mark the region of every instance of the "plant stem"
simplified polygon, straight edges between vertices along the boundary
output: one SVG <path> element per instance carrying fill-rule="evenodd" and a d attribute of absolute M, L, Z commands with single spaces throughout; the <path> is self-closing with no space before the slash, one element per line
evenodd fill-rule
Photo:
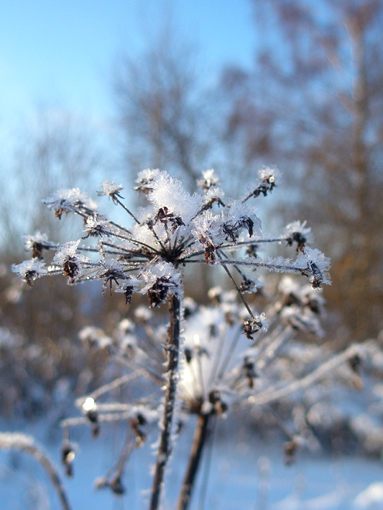
<path fill-rule="evenodd" d="M 172 421 L 174 412 L 178 373 L 177 372 L 179 353 L 180 329 L 180 317 L 181 305 L 180 301 L 176 296 L 172 296 L 169 301 L 169 306 L 170 324 L 168 332 L 167 355 L 168 355 L 167 366 L 167 375 L 164 412 L 162 421 L 160 441 L 158 451 L 151 497 L 150 510 L 157 510 L 160 502 L 160 497 L 166 465 L 171 453 L 171 441 Z"/>
<path fill-rule="evenodd" d="M 182 486 L 177 505 L 177 510 L 187 510 L 189 506 L 196 476 L 198 471 L 199 465 L 202 458 L 202 453 L 209 434 L 209 420 L 212 415 L 210 414 L 199 414 L 197 426 L 195 432 L 187 469 Z"/>
<path fill-rule="evenodd" d="M 0 449 L 14 449 L 26 452 L 36 459 L 41 464 L 48 474 L 60 500 L 63 510 L 71 510 L 68 498 L 58 472 L 55 466 L 49 457 L 45 454 L 40 446 L 29 436 L 19 433 L 0 433 Z"/>

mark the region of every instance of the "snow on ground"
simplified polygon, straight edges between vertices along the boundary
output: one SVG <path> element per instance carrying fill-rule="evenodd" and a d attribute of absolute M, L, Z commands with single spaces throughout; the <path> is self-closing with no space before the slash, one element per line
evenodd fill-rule
<path fill-rule="evenodd" d="M 242 431 L 238 442 L 231 441 L 229 427 L 223 427 L 214 444 L 210 469 L 208 473 L 202 468 L 191 506 L 192 510 L 199 510 L 203 491 L 203 481 L 208 476 L 207 490 L 204 498 L 204 509 L 209 510 L 374 510 L 383 509 L 383 463 L 377 460 L 365 459 L 354 456 L 333 458 L 322 454 L 298 454 L 296 464 L 289 467 L 284 465 L 282 451 L 280 445 L 256 439 L 250 431 Z M 94 479 L 105 474 L 115 458 L 123 435 L 121 430 L 105 429 L 97 440 L 91 439 L 89 430 L 82 430 L 78 438 L 79 445 L 74 467 L 76 475 L 72 479 L 64 478 L 63 469 L 60 468 L 73 510 L 88 508 L 95 510 L 139 510 L 148 508 L 148 493 L 151 483 L 149 468 L 154 462 L 155 458 L 149 446 L 134 452 L 128 463 L 123 481 L 128 493 L 123 498 L 114 496 L 106 489 L 97 491 L 93 488 Z M 0 452 L 0 497 L 2 510 L 44 510 L 61 508 L 56 496 L 52 491 L 48 479 L 41 468 L 24 454 L 12 452 Z M 177 443 L 167 479 L 163 510 L 174 508 L 178 488 L 183 475 L 185 461 L 189 450 L 192 430 L 189 426 L 185 433 L 185 440 Z M 48 442 L 44 446 L 57 465 L 60 461 L 60 442 Z M 36 426 L 33 430 L 23 431 L 37 435 L 40 442 L 46 434 Z"/>

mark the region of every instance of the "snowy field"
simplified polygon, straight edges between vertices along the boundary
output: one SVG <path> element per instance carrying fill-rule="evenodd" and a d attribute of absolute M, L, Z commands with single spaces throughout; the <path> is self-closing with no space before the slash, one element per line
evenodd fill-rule
<path fill-rule="evenodd" d="M 214 443 L 209 472 L 202 466 L 191 508 L 195 510 L 203 508 L 208 510 L 316 510 L 383 509 L 383 462 L 359 458 L 354 456 L 334 458 L 320 454 L 298 454 L 297 462 L 289 467 L 284 465 L 282 452 L 279 445 L 251 438 L 249 430 L 241 432 L 240 443 L 229 441 L 229 429 L 224 427 Z M 148 508 L 147 494 L 151 484 L 149 469 L 154 459 L 149 446 L 134 452 L 128 463 L 123 481 L 127 491 L 124 497 L 116 497 L 107 489 L 97 491 L 93 487 L 94 480 L 107 472 L 116 457 L 122 435 L 118 430 L 104 430 L 98 440 L 92 441 L 88 430 L 82 430 L 74 466 L 75 476 L 71 479 L 63 477 L 73 510 L 88 508 L 95 510 L 139 510 Z M 0 452 L 0 490 L 2 510 L 44 510 L 61 508 L 55 494 L 53 494 L 46 475 L 34 460 L 21 453 Z M 186 438 L 191 436 L 191 430 L 185 430 L 185 440 L 177 443 L 167 479 L 163 509 L 168 510 L 174 507 L 190 443 Z M 45 442 L 45 448 L 58 466 L 60 460 L 60 442 L 56 440 Z M 27 431 L 42 438 L 42 429 L 35 427 Z M 208 481 L 205 497 L 203 480 L 207 477 Z"/>

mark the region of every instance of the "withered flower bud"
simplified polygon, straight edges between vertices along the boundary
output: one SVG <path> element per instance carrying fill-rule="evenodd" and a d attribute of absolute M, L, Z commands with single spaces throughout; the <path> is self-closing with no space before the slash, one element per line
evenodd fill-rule
<path fill-rule="evenodd" d="M 32 282 L 36 279 L 38 273 L 37 272 L 33 270 L 28 270 L 30 271 L 26 271 L 23 278 L 27 285 L 31 287 L 33 286 Z"/>
<path fill-rule="evenodd" d="M 257 290 L 256 284 L 251 280 L 245 276 L 244 276 L 239 289 L 242 292 L 253 292 Z"/>
<path fill-rule="evenodd" d="M 246 250 L 246 254 L 249 256 L 257 258 L 257 251 L 259 248 L 258 244 L 249 244 Z"/>
<path fill-rule="evenodd" d="M 150 307 L 158 307 L 165 302 L 168 296 L 169 292 L 169 287 L 168 285 L 170 281 L 169 278 L 163 277 L 159 277 L 156 281 L 154 285 L 148 290 L 148 295 Z"/>
<path fill-rule="evenodd" d="M 122 483 L 121 479 L 121 475 L 118 475 L 118 476 L 111 480 L 108 484 L 114 495 L 121 496 L 125 494 L 126 490 Z"/>
<path fill-rule="evenodd" d="M 249 319 L 244 322 L 244 333 L 247 338 L 251 340 L 254 340 L 253 335 L 258 332 L 260 331 L 263 326 L 262 321 L 258 318 L 254 318 L 256 319 Z"/>
<path fill-rule="evenodd" d="M 266 197 L 268 192 L 272 192 L 275 186 L 276 187 L 274 175 L 270 175 L 264 177 L 262 182 L 260 186 L 253 191 L 251 196 L 257 197 L 263 194 L 264 197 Z"/>
<path fill-rule="evenodd" d="M 150 225 L 148 226 L 151 228 L 159 221 L 167 227 L 168 221 L 171 225 L 171 232 L 174 233 L 177 228 L 185 225 L 181 217 L 179 216 L 175 216 L 174 213 L 170 213 L 168 207 L 164 206 L 165 207 L 160 208 L 157 213 L 153 220 L 149 220 Z"/>
<path fill-rule="evenodd" d="M 243 365 L 243 369 L 248 382 L 248 387 L 252 389 L 254 385 L 253 380 L 257 375 L 255 371 L 254 362 L 248 355 L 244 359 Z"/>
<path fill-rule="evenodd" d="M 225 235 L 225 240 L 235 242 L 239 234 L 240 230 L 244 227 L 246 227 L 248 231 L 250 238 L 253 234 L 254 222 L 250 217 L 242 217 L 236 222 L 232 225 L 231 223 L 225 223 L 223 226 L 223 231 Z"/>
<path fill-rule="evenodd" d="M 42 252 L 42 251 L 44 247 L 42 243 L 38 242 L 34 242 L 32 245 L 32 257 L 34 258 L 43 259 Z"/>
<path fill-rule="evenodd" d="M 210 242 L 209 242 L 206 247 L 204 253 L 206 263 L 210 264 L 214 264 L 215 260 L 215 255 L 216 249 L 214 245 Z"/>
<path fill-rule="evenodd" d="M 189 364 L 191 361 L 193 356 L 192 355 L 192 350 L 190 348 L 186 347 L 184 350 L 185 358 L 186 358 L 186 362 Z"/>
<path fill-rule="evenodd" d="M 65 441 L 62 446 L 61 450 L 62 458 L 62 463 L 65 467 L 66 475 L 69 477 L 73 477 L 73 463 L 75 456 L 75 452 L 73 446 L 67 441 Z"/>
<path fill-rule="evenodd" d="M 147 195 L 153 192 L 153 188 L 150 188 L 149 184 L 155 179 L 151 178 L 143 178 L 138 182 L 138 186 L 134 187 L 133 189 L 139 193 L 146 195 Z"/>
<path fill-rule="evenodd" d="M 310 278 L 311 285 L 313 289 L 320 289 L 323 281 L 323 277 L 322 273 L 316 264 L 310 261 L 308 264 L 307 269 L 301 271 L 302 275 Z"/>
<path fill-rule="evenodd" d="M 360 356 L 356 354 L 348 360 L 349 365 L 353 372 L 359 375 L 360 374 L 361 360 Z"/>
<path fill-rule="evenodd" d="M 216 324 L 211 324 L 209 328 L 209 333 L 210 337 L 217 337 L 218 335 L 218 330 Z"/>
<path fill-rule="evenodd" d="M 319 304 L 317 300 L 312 298 L 310 298 L 306 306 L 314 313 L 319 315 L 321 313 L 321 309 Z"/>
<path fill-rule="evenodd" d="M 214 406 L 214 411 L 219 414 L 222 414 L 227 411 L 228 407 L 226 403 L 222 401 L 221 397 L 221 393 L 217 390 L 211 390 L 209 393 L 208 398 L 209 402 Z"/>
<path fill-rule="evenodd" d="M 98 416 L 97 405 L 92 397 L 88 397 L 85 401 L 82 406 L 83 411 L 85 412 L 85 415 L 91 424 L 92 426 L 92 434 L 95 439 L 98 436 L 99 432 L 99 425 Z"/>
<path fill-rule="evenodd" d="M 130 422 L 132 428 L 136 435 L 136 446 L 138 447 L 145 443 L 146 439 L 146 434 L 142 431 L 140 427 L 144 426 L 148 423 L 144 416 L 140 413 L 138 413 L 135 418 L 132 418 Z"/>
<path fill-rule="evenodd" d="M 200 211 L 201 212 L 203 212 L 212 208 L 215 202 L 218 206 L 220 206 L 225 207 L 225 203 L 218 197 L 212 197 L 208 202 L 203 205 Z"/>
<path fill-rule="evenodd" d="M 285 298 L 282 304 L 283 307 L 288 307 L 296 305 L 297 306 L 301 306 L 301 302 L 299 298 L 292 292 L 290 292 Z"/>
<path fill-rule="evenodd" d="M 126 285 L 125 288 L 124 297 L 125 295 L 125 304 L 130 304 L 131 302 L 132 297 L 133 293 L 133 286 Z"/>
<path fill-rule="evenodd" d="M 64 275 L 69 277 L 72 281 L 79 272 L 79 269 L 78 264 L 75 258 L 73 257 L 68 257 L 63 264 L 63 273 Z"/>
<path fill-rule="evenodd" d="M 297 254 L 300 250 L 303 254 L 307 242 L 307 238 L 300 232 L 293 232 L 286 240 L 288 246 L 292 246 L 294 242 L 298 243 L 296 248 Z"/>
<path fill-rule="evenodd" d="M 290 466 L 296 462 L 296 458 L 295 456 L 297 449 L 298 451 L 299 446 L 296 440 L 292 439 L 291 441 L 284 443 L 283 447 L 285 458 L 285 465 Z"/>

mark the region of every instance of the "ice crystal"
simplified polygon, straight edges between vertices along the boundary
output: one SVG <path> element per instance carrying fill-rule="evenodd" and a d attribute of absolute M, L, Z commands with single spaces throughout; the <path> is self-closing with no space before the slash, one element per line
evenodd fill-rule
<path fill-rule="evenodd" d="M 307 243 L 309 244 L 313 242 L 313 236 L 310 228 L 305 228 L 306 222 L 301 223 L 300 221 L 296 221 L 286 226 L 284 233 L 288 245 L 292 246 L 295 241 L 297 244 L 297 252 L 301 250 L 302 254 Z"/>
<path fill-rule="evenodd" d="M 55 214 L 60 220 L 63 213 L 67 213 L 74 212 L 77 208 L 82 207 L 90 209 L 95 209 L 95 204 L 89 200 L 86 194 L 81 192 L 78 188 L 74 188 L 70 189 L 62 189 L 54 192 L 51 196 L 41 201 L 46 204 L 49 209 L 53 209 L 55 212 Z"/>
<path fill-rule="evenodd" d="M 151 184 L 155 178 L 159 175 L 160 171 L 159 169 L 145 169 L 139 173 L 136 182 L 138 186 L 134 188 L 136 192 L 137 191 L 146 195 L 152 192 Z"/>
<path fill-rule="evenodd" d="M 49 250 L 54 245 L 48 241 L 47 235 L 43 234 L 38 231 L 36 231 L 34 235 L 24 235 L 25 247 L 27 249 L 32 250 L 32 256 L 40 259 L 44 257 L 42 254 L 44 249 Z"/>
<path fill-rule="evenodd" d="M 102 216 L 98 215 L 92 215 L 87 218 L 85 225 L 85 230 L 88 234 L 84 237 L 98 237 L 107 236 L 111 235 L 111 230 L 110 225 L 106 219 Z"/>
<path fill-rule="evenodd" d="M 202 174 L 202 178 L 197 181 L 197 185 L 203 189 L 204 190 L 208 190 L 213 187 L 217 186 L 219 182 L 219 179 L 217 175 L 215 175 L 214 169 L 208 169 L 210 170 L 203 171 Z"/>
<path fill-rule="evenodd" d="M 160 263 L 149 265 L 142 273 L 142 277 L 145 283 L 144 287 L 139 292 L 143 294 L 148 294 L 151 307 L 155 307 L 166 301 L 169 296 L 175 294 L 179 297 L 182 297 L 181 275 L 170 263 L 160 262 Z"/>
<path fill-rule="evenodd" d="M 114 182 L 109 179 L 106 179 L 100 186 L 102 187 L 102 191 L 98 192 L 99 197 L 100 196 L 104 196 L 103 195 L 111 197 L 114 203 L 117 204 L 118 202 L 117 198 L 123 198 L 119 192 L 123 189 L 121 185 L 115 185 Z"/>
<path fill-rule="evenodd" d="M 80 243 L 80 240 L 76 241 L 71 241 L 64 244 L 57 250 L 53 259 L 53 264 L 63 265 L 68 259 L 77 259 L 78 255 L 77 253 L 77 249 Z M 79 257 L 79 261 L 85 262 L 88 258 L 81 255 Z"/>
<path fill-rule="evenodd" d="M 26 249 L 33 249 L 34 244 L 39 244 L 43 245 L 48 243 L 48 238 L 46 234 L 39 232 L 41 231 L 36 231 L 35 234 L 31 235 L 26 235 L 24 236 L 25 246 Z"/>
<path fill-rule="evenodd" d="M 80 340 L 88 343 L 91 345 L 96 345 L 100 348 L 108 347 L 111 343 L 111 338 L 106 335 L 105 334 L 102 329 L 91 326 L 87 326 L 80 331 L 79 336 Z"/>
<path fill-rule="evenodd" d="M 166 207 L 170 213 L 172 213 L 181 218 L 184 222 L 188 222 L 197 212 L 201 204 L 201 198 L 197 195 L 192 196 L 183 189 L 182 183 L 178 180 L 171 177 L 166 172 L 162 172 L 153 177 L 151 184 L 151 192 L 148 198 L 149 202 L 154 206 L 156 210 Z"/>
<path fill-rule="evenodd" d="M 12 265 L 12 271 L 16 273 L 20 278 L 24 279 L 27 284 L 31 286 L 33 281 L 47 274 L 48 272 L 44 261 L 36 257 L 29 260 L 27 260 L 17 265 Z"/>

